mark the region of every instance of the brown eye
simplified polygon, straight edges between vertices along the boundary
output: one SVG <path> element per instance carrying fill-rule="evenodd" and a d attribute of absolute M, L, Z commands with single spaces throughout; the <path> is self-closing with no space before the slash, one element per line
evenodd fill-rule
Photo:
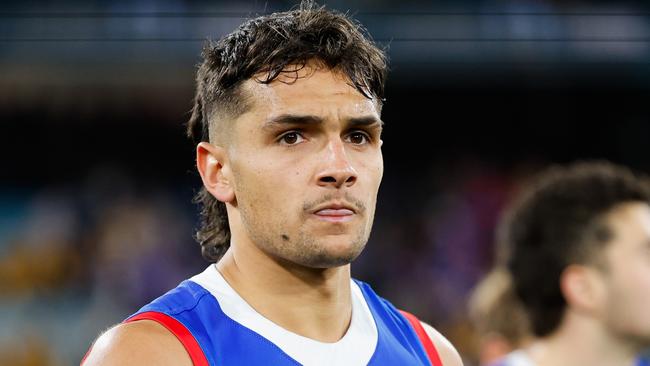
<path fill-rule="evenodd" d="M 351 143 L 356 145 L 360 145 L 368 142 L 368 140 L 369 140 L 367 135 L 361 132 L 354 132 L 356 133 L 351 133 L 348 138 Z"/>
<path fill-rule="evenodd" d="M 300 142 L 304 139 L 301 134 L 295 131 L 291 131 L 291 132 L 286 133 L 280 137 L 280 142 L 285 145 L 294 145 Z"/>

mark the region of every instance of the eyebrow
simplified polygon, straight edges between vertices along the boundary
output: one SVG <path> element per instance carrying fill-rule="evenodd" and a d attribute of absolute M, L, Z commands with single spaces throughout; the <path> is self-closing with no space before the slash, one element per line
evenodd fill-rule
<path fill-rule="evenodd" d="M 370 126 L 374 125 L 378 125 L 378 127 L 383 128 L 384 124 L 384 122 L 380 119 L 375 118 L 377 117 L 371 116 L 364 116 L 360 117 L 352 118 L 347 119 L 348 125 L 349 127 Z"/>
<path fill-rule="evenodd" d="M 301 115 L 283 114 L 272 118 L 271 118 L 264 122 L 263 129 L 269 129 L 279 125 L 316 125 L 321 124 L 325 121 L 322 117 L 311 115 Z M 348 127 L 356 127 L 377 125 L 381 128 L 385 123 L 381 120 L 371 115 L 367 116 L 348 118 L 346 120 Z"/>
<path fill-rule="evenodd" d="M 272 128 L 279 125 L 315 125 L 322 124 L 324 120 L 320 117 L 311 115 L 299 115 L 283 114 L 278 116 L 271 118 L 264 122 L 263 127 L 265 129 Z"/>

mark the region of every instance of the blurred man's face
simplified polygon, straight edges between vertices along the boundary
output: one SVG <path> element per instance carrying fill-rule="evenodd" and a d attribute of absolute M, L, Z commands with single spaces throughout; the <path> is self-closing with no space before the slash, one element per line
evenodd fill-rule
<path fill-rule="evenodd" d="M 252 108 L 234 121 L 230 143 L 227 152 L 232 172 L 236 215 L 229 214 L 232 220 L 239 220 L 243 229 L 241 234 L 233 233 L 233 241 L 240 234 L 268 255 L 309 267 L 324 268 L 347 264 L 359 255 L 368 239 L 372 224 L 378 190 L 383 173 L 383 165 L 380 137 L 382 126 L 375 102 L 365 97 L 349 84 L 344 75 L 311 64 L 301 70 L 283 75 L 268 85 L 249 80 L 242 87 L 251 96 Z"/>
<path fill-rule="evenodd" d="M 606 268 L 603 273 L 603 279 L 607 292 L 605 309 L 604 314 L 607 326 L 616 336 L 628 339 L 641 349 L 650 345 L 650 207 L 643 203 L 629 203 L 617 207 L 607 216 L 614 235 L 613 239 L 605 248 Z"/>

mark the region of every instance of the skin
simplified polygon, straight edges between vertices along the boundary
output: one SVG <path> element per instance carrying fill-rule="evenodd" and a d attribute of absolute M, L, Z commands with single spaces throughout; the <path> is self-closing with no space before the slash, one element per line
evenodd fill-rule
<path fill-rule="evenodd" d="M 382 125 L 377 104 L 350 86 L 342 74 L 311 63 L 306 67 L 266 85 L 251 80 L 244 82 L 243 91 L 249 96 L 251 105 L 248 111 L 229 122 L 228 141 L 221 141 L 218 135 L 211 139 L 215 144 L 202 143 L 197 146 L 197 165 L 206 189 L 219 200 L 226 203 L 231 231 L 231 247 L 216 266 L 228 283 L 259 313 L 289 331 L 323 342 L 336 342 L 345 335 L 351 320 L 350 262 L 359 255 L 368 240 L 373 220 L 377 194 L 383 173 L 381 130 Z M 139 327 L 157 328 L 155 324 L 137 323 L 120 325 L 102 336 L 95 346 L 104 358 L 92 354 L 86 365 L 118 365 L 139 348 L 114 339 L 131 339 L 145 347 L 159 342 L 174 343 L 164 328 L 150 334 Z M 446 365 L 462 365 L 459 355 L 447 340 L 430 326 L 424 325 Z M 165 354 L 173 354 L 168 364 L 188 364 L 189 360 L 182 346 L 158 350 Z M 99 358 L 104 362 L 90 363 Z M 223 131 L 223 125 L 214 130 Z"/>
<path fill-rule="evenodd" d="M 647 310 L 650 306 L 650 206 L 644 203 L 631 202 L 617 206 L 605 217 L 615 236 L 602 251 L 606 266 L 574 265 L 567 267 L 561 278 L 561 287 L 567 301 L 567 310 L 560 326 L 554 333 L 535 342 L 527 351 L 538 366 L 588 365 L 599 366 L 617 365 L 632 366 L 637 355 L 650 345 L 650 315 Z"/>

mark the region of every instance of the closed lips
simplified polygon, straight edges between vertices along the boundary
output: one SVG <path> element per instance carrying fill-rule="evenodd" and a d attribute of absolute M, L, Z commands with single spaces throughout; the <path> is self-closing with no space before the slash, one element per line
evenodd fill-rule
<path fill-rule="evenodd" d="M 325 216 L 347 216 L 355 214 L 352 210 L 345 208 L 336 209 L 332 208 L 327 208 L 316 211 L 315 214 Z"/>

